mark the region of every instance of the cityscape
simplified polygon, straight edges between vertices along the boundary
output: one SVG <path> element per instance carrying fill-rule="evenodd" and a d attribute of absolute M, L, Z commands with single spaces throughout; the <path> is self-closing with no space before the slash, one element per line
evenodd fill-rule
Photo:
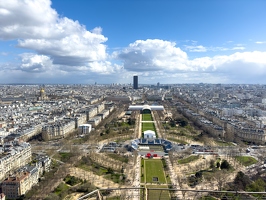
<path fill-rule="evenodd" d="M 205 200 L 229 200 L 266 199 L 266 23 L 266 0 L 247 1 L 237 0 L 231 1 L 163 0 L 99 0 L 95 1 L 53 0 L 0 0 L 0 200 Z"/>
<path fill-rule="evenodd" d="M 142 77 L 132 76 L 132 84 L 102 85 L 1 85 L 0 127 L 1 143 L 1 186 L 3 199 L 92 199 L 96 198 L 111 199 L 196 199 L 225 198 L 229 196 L 245 199 L 258 197 L 247 192 L 264 192 L 264 188 L 258 190 L 253 188 L 257 184 L 262 185 L 266 174 L 265 159 L 265 149 L 266 136 L 265 127 L 266 85 L 210 84 L 181 84 L 163 85 L 159 83 L 152 85 L 142 85 L 138 83 Z M 230 193 L 213 193 L 219 191 L 227 191 Z M 237 195 L 229 192 L 237 191 Z M 260 193 L 260 198 L 266 194 Z"/>

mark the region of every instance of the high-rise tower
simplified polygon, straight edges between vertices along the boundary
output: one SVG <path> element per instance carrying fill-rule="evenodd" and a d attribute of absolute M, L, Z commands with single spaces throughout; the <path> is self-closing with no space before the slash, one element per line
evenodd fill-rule
<path fill-rule="evenodd" d="M 138 89 L 138 76 L 133 76 L 133 89 Z"/>

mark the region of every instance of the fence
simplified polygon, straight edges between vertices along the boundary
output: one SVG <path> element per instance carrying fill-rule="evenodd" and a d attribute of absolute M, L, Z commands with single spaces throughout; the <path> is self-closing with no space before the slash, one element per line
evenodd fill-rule
<path fill-rule="evenodd" d="M 132 200 L 190 200 L 198 200 L 196 199 L 205 200 L 213 200 L 217 199 L 228 200 L 261 200 L 266 199 L 266 192 L 257 192 L 235 191 L 224 191 L 202 190 L 186 190 L 182 189 L 178 190 L 177 189 L 155 188 L 151 188 L 137 187 L 139 188 L 133 187 L 135 188 L 113 188 L 99 189 L 78 198 L 78 200 L 83 200 L 87 199 L 94 200 L 92 199 L 99 200 L 127 200 L 125 199 Z"/>

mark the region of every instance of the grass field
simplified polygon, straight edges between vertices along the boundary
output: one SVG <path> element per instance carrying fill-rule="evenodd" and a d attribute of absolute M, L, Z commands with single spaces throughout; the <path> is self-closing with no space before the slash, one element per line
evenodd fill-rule
<path fill-rule="evenodd" d="M 256 164 L 258 162 L 255 158 L 248 156 L 237 156 L 235 157 L 236 159 L 237 160 L 242 164 L 245 166 L 249 166 L 253 164 Z"/>
<path fill-rule="evenodd" d="M 58 195 L 62 192 L 67 191 L 69 187 L 68 185 L 62 182 L 62 184 L 61 182 L 57 188 L 55 188 L 54 192 Z"/>
<path fill-rule="evenodd" d="M 142 121 L 153 121 L 152 116 L 151 114 L 142 114 Z"/>
<path fill-rule="evenodd" d="M 150 122 L 146 123 L 142 123 L 142 132 L 143 132 L 147 130 L 151 130 L 156 132 L 154 123 L 148 123 Z"/>
<path fill-rule="evenodd" d="M 230 142 L 216 141 L 215 141 L 215 143 L 219 146 L 235 146 Z"/>
<path fill-rule="evenodd" d="M 163 185 L 148 185 L 145 187 L 149 188 L 148 193 L 148 198 L 149 200 L 162 199 L 170 199 L 170 195 L 168 189 L 167 191 L 168 187 L 169 186 Z M 152 188 L 163 188 L 163 189 L 165 188 L 166 190 L 152 190 Z"/>
<path fill-rule="evenodd" d="M 178 161 L 179 164 L 187 164 L 188 163 L 196 160 L 200 158 L 199 157 L 198 155 L 194 155 L 190 156 L 186 158 L 179 160 Z"/>
<path fill-rule="evenodd" d="M 148 183 L 154 183 L 153 178 L 153 177 L 157 177 L 158 178 L 158 182 L 162 183 L 166 183 L 166 180 L 164 171 L 163 164 L 161 160 L 147 159 L 145 159 L 144 162 L 144 181 Z"/>

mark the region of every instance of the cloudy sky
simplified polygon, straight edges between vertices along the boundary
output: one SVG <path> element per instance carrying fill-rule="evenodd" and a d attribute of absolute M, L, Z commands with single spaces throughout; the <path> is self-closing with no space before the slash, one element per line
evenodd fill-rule
<path fill-rule="evenodd" d="M 151 0 L 21 0 L 0 0 L 0 83 L 37 83 L 52 84 L 56 83 L 85 84 L 132 83 L 132 75 L 138 75 L 141 84 L 196 83 L 252 83 L 266 84 L 266 0 L 260 0 Z"/>

